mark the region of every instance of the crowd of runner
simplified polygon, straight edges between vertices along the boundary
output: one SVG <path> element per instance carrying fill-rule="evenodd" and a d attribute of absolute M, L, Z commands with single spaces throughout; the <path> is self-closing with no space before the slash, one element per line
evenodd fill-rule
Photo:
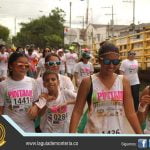
<path fill-rule="evenodd" d="M 5 45 L 0 45 L 0 115 L 6 114 L 13 120 L 26 132 L 38 132 L 61 133 L 76 133 L 81 124 L 84 133 L 122 134 L 132 134 L 150 133 L 150 106 L 150 88 L 146 87 L 139 99 L 139 87 L 140 83 L 138 77 L 138 64 L 135 58 L 135 52 L 130 51 L 128 54 L 128 58 L 120 64 L 119 55 L 119 49 L 112 43 L 105 42 L 100 46 L 98 57 L 100 68 L 99 72 L 94 73 L 94 68 L 91 60 L 92 56 L 89 51 L 83 51 L 79 56 L 73 48 L 67 50 L 61 49 L 55 50 L 47 47 L 42 50 L 36 49 L 34 45 L 27 45 L 25 48 L 19 47 L 15 50 L 8 50 Z M 146 127 L 140 129 L 144 122 Z M 119 69 L 121 74 L 114 73 Z"/>

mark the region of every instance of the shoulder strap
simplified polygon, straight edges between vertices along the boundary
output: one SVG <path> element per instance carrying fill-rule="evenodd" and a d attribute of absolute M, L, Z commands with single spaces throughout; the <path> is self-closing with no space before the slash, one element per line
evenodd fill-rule
<path fill-rule="evenodd" d="M 90 89 L 87 95 L 87 102 L 90 107 L 91 103 L 91 100 L 93 91 L 93 87 L 92 78 L 90 75 L 90 80 L 91 84 L 90 85 Z"/>

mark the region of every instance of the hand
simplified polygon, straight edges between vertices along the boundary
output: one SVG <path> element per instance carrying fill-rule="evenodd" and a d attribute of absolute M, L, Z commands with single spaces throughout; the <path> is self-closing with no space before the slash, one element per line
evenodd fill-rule
<path fill-rule="evenodd" d="M 143 107 L 150 104 L 150 96 L 148 95 L 143 95 L 140 100 L 140 103 L 142 107 Z"/>
<path fill-rule="evenodd" d="M 35 105 L 30 108 L 28 110 L 27 114 L 30 119 L 35 119 L 37 117 L 39 110 L 37 106 Z"/>

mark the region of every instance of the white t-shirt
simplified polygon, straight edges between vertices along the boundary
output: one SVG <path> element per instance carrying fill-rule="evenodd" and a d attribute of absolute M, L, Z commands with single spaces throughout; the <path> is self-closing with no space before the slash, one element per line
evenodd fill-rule
<path fill-rule="evenodd" d="M 80 84 L 83 78 L 91 75 L 94 71 L 93 65 L 89 62 L 86 64 L 82 63 L 84 62 L 80 62 L 76 64 L 74 72 L 77 72 L 79 77 L 79 80 Z"/>
<path fill-rule="evenodd" d="M 139 82 L 138 73 L 138 64 L 137 60 L 131 60 L 133 61 L 126 59 L 122 61 L 120 68 L 120 70 L 124 72 L 124 74 L 128 79 L 130 81 L 130 85 L 135 85 L 141 83 Z"/>
<path fill-rule="evenodd" d="M 29 77 L 24 76 L 26 77 L 20 81 L 15 81 L 10 78 L 7 79 L 0 83 L 0 106 L 4 106 L 4 114 L 9 116 L 11 118 L 26 132 L 35 132 L 34 128 L 34 124 L 33 120 L 29 119 L 28 115 L 27 114 L 28 108 L 31 107 L 33 102 L 38 99 L 37 89 L 37 85 L 35 80 Z"/>
<path fill-rule="evenodd" d="M 59 58 L 61 59 L 60 71 L 65 71 L 65 68 L 66 58 L 64 54 L 63 56 Z"/>
<path fill-rule="evenodd" d="M 37 68 L 40 68 L 39 77 L 42 76 L 45 71 L 45 58 L 40 58 L 40 59 L 37 65 Z"/>
<path fill-rule="evenodd" d="M 73 84 L 69 77 L 59 74 L 58 74 L 60 82 L 60 87 L 59 85 L 60 89 L 61 90 L 68 89 L 72 91 L 75 91 L 74 85 Z M 37 79 L 38 87 L 38 95 L 41 95 L 43 93 L 48 93 L 47 87 L 46 89 L 43 85 L 43 81 L 41 77 Z M 68 108 L 69 111 L 68 116 L 68 122 L 70 122 L 70 120 L 72 113 L 74 105 L 69 105 Z"/>
<path fill-rule="evenodd" d="M 8 66 L 7 68 L 9 54 L 6 52 L 3 53 L 5 54 L 0 53 L 0 60 L 1 58 L 4 59 L 0 61 L 0 70 L 3 69 L 7 70 Z"/>
<path fill-rule="evenodd" d="M 66 65 L 75 65 L 77 60 L 78 60 L 78 57 L 76 53 L 69 53 L 65 54 L 66 56 Z"/>
<path fill-rule="evenodd" d="M 44 106 L 47 106 L 46 112 L 45 113 L 41 120 L 41 124 L 40 127 L 42 131 L 42 132 L 59 133 L 67 133 L 69 131 L 68 114 L 69 114 L 68 105 L 62 106 L 60 106 L 60 105 L 69 100 L 75 100 L 77 94 L 67 89 L 64 90 L 59 90 L 59 93 L 57 99 L 50 102 L 47 102 L 47 100 L 43 98 L 39 99 L 39 101 L 35 103 L 41 110 Z"/>

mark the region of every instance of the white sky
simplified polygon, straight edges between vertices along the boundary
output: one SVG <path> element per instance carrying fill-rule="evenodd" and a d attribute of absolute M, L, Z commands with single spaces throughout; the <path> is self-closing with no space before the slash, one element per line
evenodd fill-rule
<path fill-rule="evenodd" d="M 18 33 L 20 26 L 19 28 L 19 23 L 22 22 L 29 22 L 32 18 L 37 18 L 43 15 L 48 15 L 50 11 L 56 7 L 62 8 L 66 13 L 66 21 L 69 22 L 70 8 L 70 4 L 69 6 L 70 1 L 72 2 L 72 27 L 82 27 L 83 17 L 78 17 L 83 15 L 85 19 L 85 17 L 87 4 L 87 0 L 81 1 L 81 0 L 0 0 L 0 24 L 7 26 L 11 31 L 11 35 L 12 33 L 14 36 L 15 28 L 15 19 L 16 21 L 16 30 Z M 122 2 L 126 0 L 89 0 L 89 21 L 90 23 L 101 24 L 108 24 L 109 21 L 110 23 L 111 15 L 104 15 L 107 14 L 111 14 L 111 8 L 101 8 L 104 7 L 111 7 L 113 4 L 114 12 L 114 24 L 130 24 L 132 23 L 133 13 L 132 0 L 127 0 L 132 2 L 131 3 L 127 2 Z M 135 22 L 136 24 L 150 22 L 149 10 L 150 6 L 150 0 L 135 0 L 136 5 L 135 10 Z M 74 22 L 79 23 L 75 25 Z"/>

